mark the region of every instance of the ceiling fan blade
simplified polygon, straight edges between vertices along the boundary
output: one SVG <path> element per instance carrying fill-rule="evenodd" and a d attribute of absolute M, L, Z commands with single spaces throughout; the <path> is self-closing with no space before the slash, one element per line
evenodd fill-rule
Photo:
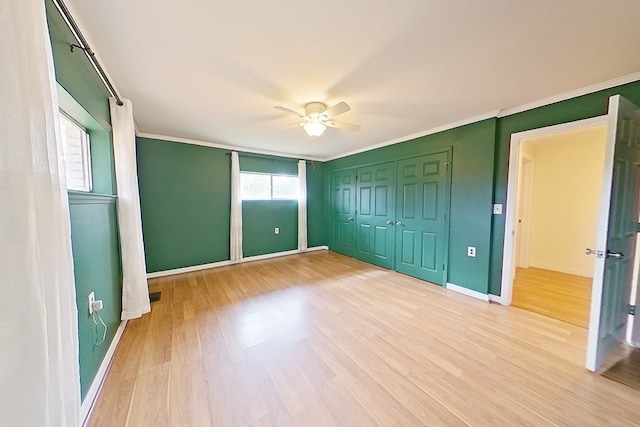
<path fill-rule="evenodd" d="M 344 102 L 342 101 L 337 104 L 329 108 L 325 111 L 322 114 L 326 116 L 328 118 L 332 118 L 344 113 L 345 113 L 351 110 L 350 106 Z"/>
<path fill-rule="evenodd" d="M 278 128 L 277 131 L 281 131 L 289 129 L 296 128 L 304 126 L 305 123 L 296 123 L 298 124 L 294 124 Z"/>
<path fill-rule="evenodd" d="M 281 111 L 286 113 L 295 115 L 301 118 L 305 118 L 305 117 L 304 113 L 297 112 L 293 110 L 289 109 L 285 107 L 279 106 L 274 106 L 274 108 Z"/>
<path fill-rule="evenodd" d="M 360 130 L 361 126 L 347 123 L 339 122 L 333 120 L 329 120 L 325 122 L 324 122 L 326 126 L 339 129 L 344 129 L 352 131 L 356 131 Z"/>

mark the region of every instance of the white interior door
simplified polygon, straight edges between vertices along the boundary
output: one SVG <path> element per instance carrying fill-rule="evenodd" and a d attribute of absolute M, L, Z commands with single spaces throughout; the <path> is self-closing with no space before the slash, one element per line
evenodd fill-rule
<path fill-rule="evenodd" d="M 532 208 L 533 182 L 533 159 L 523 155 L 521 164 L 520 183 L 518 194 L 517 231 L 517 266 L 523 268 L 529 268 L 530 264 L 530 246 L 531 242 L 530 235 L 530 216 Z"/>
<path fill-rule="evenodd" d="M 640 108 L 620 96 L 616 95 L 609 99 L 608 134 L 605 152 L 605 165 L 598 230 L 597 247 L 593 252 L 596 257 L 592 291 L 587 358 L 587 368 L 594 371 L 598 370 L 625 340 L 628 318 L 628 308 L 633 276 L 636 242 L 638 231 L 638 193 L 640 178 Z"/>
<path fill-rule="evenodd" d="M 640 251 L 636 250 L 635 271 L 633 282 L 631 300 L 635 310 L 639 311 L 638 314 L 634 315 L 631 327 L 632 327 L 628 335 L 630 344 L 635 347 L 640 347 L 640 298 L 639 283 L 638 283 L 640 276 Z"/>

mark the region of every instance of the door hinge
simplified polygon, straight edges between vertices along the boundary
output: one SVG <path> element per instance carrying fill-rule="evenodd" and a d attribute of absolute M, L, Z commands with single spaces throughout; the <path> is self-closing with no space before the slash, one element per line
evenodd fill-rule
<path fill-rule="evenodd" d="M 628 308 L 628 314 L 631 315 L 635 315 L 636 307 L 635 305 L 629 305 Z"/>

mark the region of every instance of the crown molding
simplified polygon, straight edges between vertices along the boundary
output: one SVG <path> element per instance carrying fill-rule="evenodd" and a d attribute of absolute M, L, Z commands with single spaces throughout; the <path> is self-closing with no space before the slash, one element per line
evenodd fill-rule
<path fill-rule="evenodd" d="M 570 91 L 518 106 L 502 110 L 496 110 L 447 124 L 424 131 L 397 138 L 325 158 L 312 156 L 306 157 L 284 153 L 264 150 L 258 150 L 223 144 L 170 136 L 144 133 L 137 133 L 137 136 L 149 138 L 225 149 L 242 152 L 292 158 L 302 158 L 315 161 L 326 162 L 404 142 L 445 131 L 491 118 L 501 118 L 555 103 L 619 86 L 640 80 L 640 71 L 592 85 Z"/>
<path fill-rule="evenodd" d="M 529 103 L 499 111 L 497 117 L 500 118 L 526 111 L 563 101 L 603 90 L 609 89 L 618 86 L 640 80 L 640 72 L 630 74 L 574 90 L 566 92 Z"/>
<path fill-rule="evenodd" d="M 330 161 L 368 151 L 412 140 L 418 138 L 438 133 L 466 125 L 474 123 L 491 118 L 496 117 L 498 110 L 483 114 L 441 126 L 417 133 L 390 140 L 341 154 L 326 159 L 323 161 Z"/>
<path fill-rule="evenodd" d="M 242 153 L 248 153 L 265 155 L 290 158 L 324 162 L 327 160 L 314 156 L 303 156 L 273 151 L 252 149 L 244 147 L 230 145 L 186 138 L 155 134 L 145 133 L 136 133 L 137 138 L 138 137 L 153 139 L 202 146 L 236 151 Z"/>

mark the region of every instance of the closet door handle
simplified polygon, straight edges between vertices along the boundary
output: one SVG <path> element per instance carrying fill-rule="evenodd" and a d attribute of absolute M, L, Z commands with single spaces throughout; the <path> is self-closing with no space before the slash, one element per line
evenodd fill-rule
<path fill-rule="evenodd" d="M 393 221 L 389 220 L 387 220 L 386 223 L 388 225 L 393 225 Z"/>
<path fill-rule="evenodd" d="M 348 217 L 347 220 L 349 221 L 353 221 L 354 218 L 352 217 Z"/>
<path fill-rule="evenodd" d="M 402 226 L 403 224 L 399 221 L 394 224 L 397 226 Z"/>

